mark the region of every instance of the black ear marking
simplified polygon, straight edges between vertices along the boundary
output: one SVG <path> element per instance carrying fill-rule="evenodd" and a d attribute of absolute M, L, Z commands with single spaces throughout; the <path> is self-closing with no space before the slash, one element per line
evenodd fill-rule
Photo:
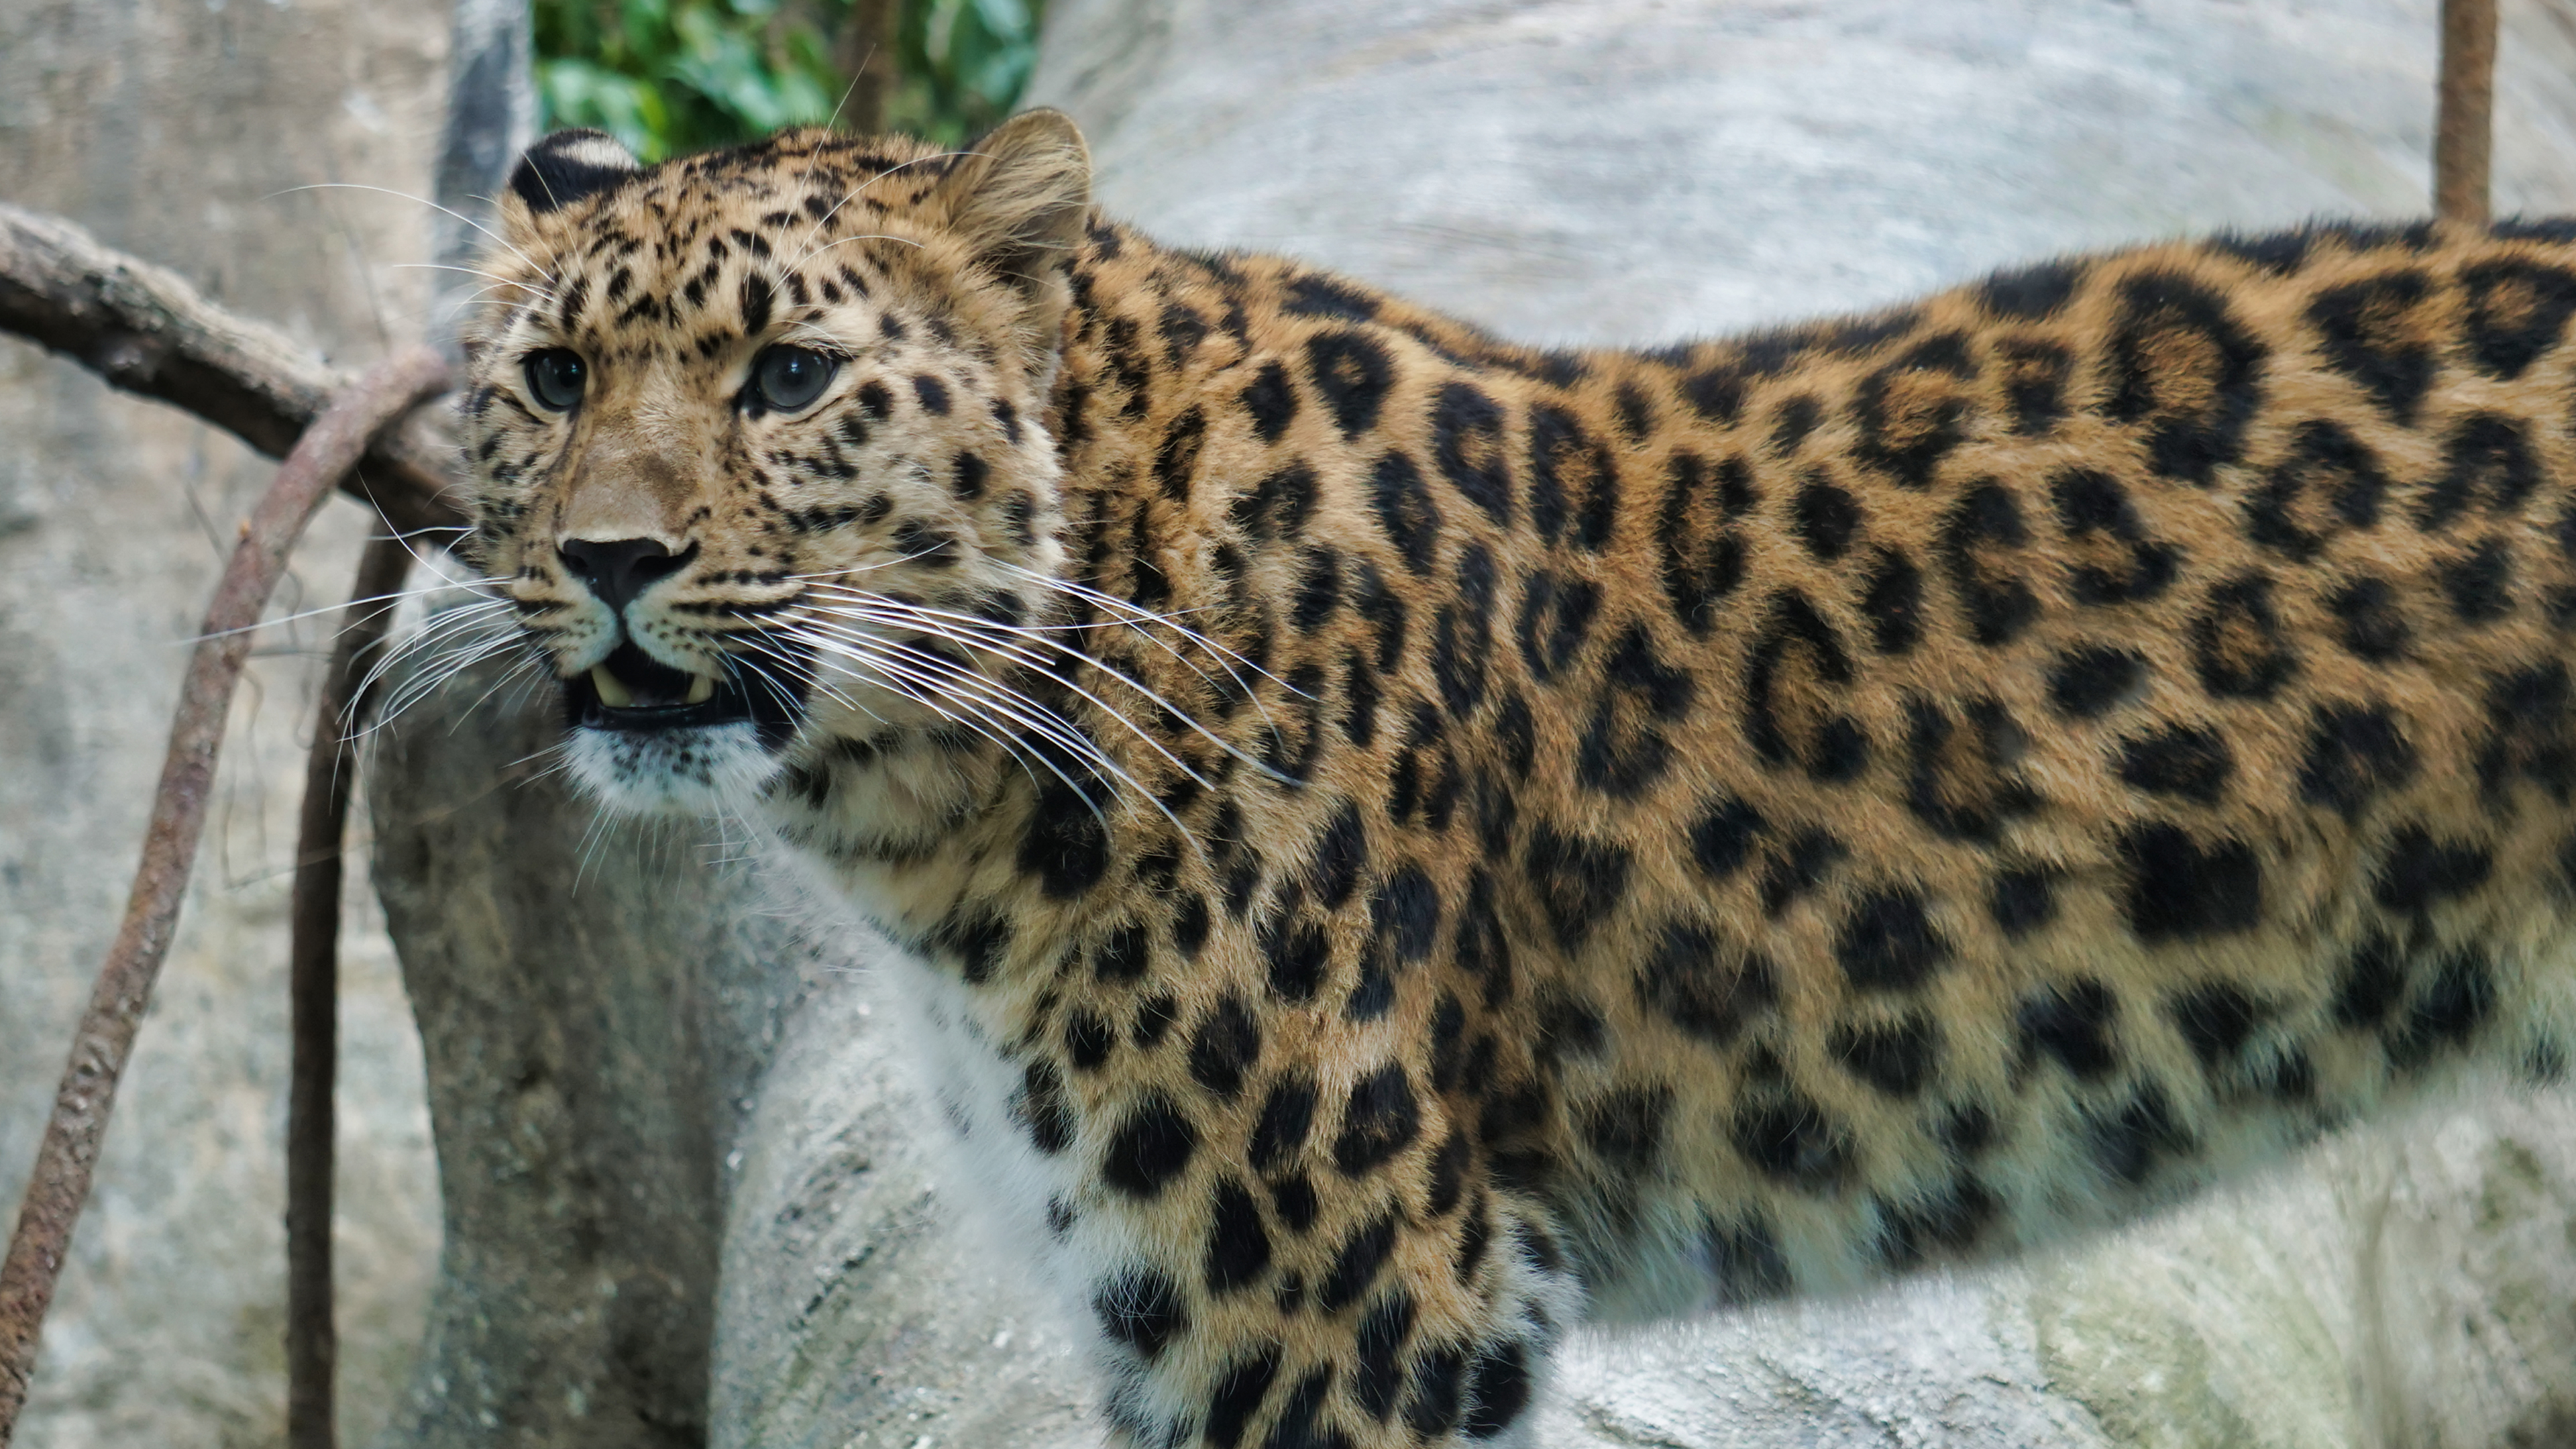
<path fill-rule="evenodd" d="M 570 129 L 553 132 L 533 143 L 516 164 L 508 186 L 534 214 L 547 214 L 589 196 L 610 190 L 640 170 L 637 160 L 615 138 L 595 129 Z"/>

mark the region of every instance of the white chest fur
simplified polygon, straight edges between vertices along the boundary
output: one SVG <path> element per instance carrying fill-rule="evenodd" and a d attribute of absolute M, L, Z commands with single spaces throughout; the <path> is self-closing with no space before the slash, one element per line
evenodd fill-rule
<path fill-rule="evenodd" d="M 902 1018 L 902 1049 L 925 1102 L 941 1119 L 930 1131 L 945 1146 L 942 1197 L 952 1202 L 975 1234 L 989 1241 L 994 1271 L 1006 1277 L 1034 1274 L 1043 1292 L 1058 1301 L 1078 1339 L 1095 1343 L 1095 1353 L 1106 1365 L 1115 1355 L 1101 1337 L 1090 1300 L 1121 1264 L 1159 1255 L 1137 1241 L 1120 1214 L 1086 1211 L 1080 1184 L 1088 1143 L 1077 1134 L 1057 1152 L 1040 1152 L 1030 1125 L 1032 1091 L 1027 1068 L 1010 1061 L 956 973 L 892 948 L 885 955 L 894 1002 Z"/>

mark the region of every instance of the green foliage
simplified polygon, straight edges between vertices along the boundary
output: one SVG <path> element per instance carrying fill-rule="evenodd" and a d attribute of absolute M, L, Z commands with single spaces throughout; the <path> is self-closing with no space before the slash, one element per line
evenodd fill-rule
<path fill-rule="evenodd" d="M 850 82 L 841 61 L 858 62 L 865 54 L 835 56 L 835 43 L 850 17 L 850 0 L 535 0 L 537 80 L 545 127 L 593 126 L 615 135 L 646 161 L 757 137 L 783 126 L 831 121 Z M 953 145 L 1010 114 L 1033 66 L 1043 0 L 901 0 L 893 54 L 900 80 L 888 102 L 887 126 Z"/>
<path fill-rule="evenodd" d="M 900 6 L 896 50 L 902 84 L 888 106 L 887 126 L 949 145 L 957 145 L 1008 117 L 1024 88 L 1035 61 L 1044 0 L 908 0 Z"/>

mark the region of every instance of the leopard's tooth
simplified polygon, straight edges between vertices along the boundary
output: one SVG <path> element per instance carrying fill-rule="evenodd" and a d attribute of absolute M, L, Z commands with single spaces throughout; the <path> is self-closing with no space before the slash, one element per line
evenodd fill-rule
<path fill-rule="evenodd" d="M 591 681 L 602 703 L 612 708 L 630 708 L 634 702 L 633 692 L 603 664 L 594 665 L 590 673 Z"/>
<path fill-rule="evenodd" d="M 715 691 L 715 682 L 712 677 L 703 675 L 693 675 L 691 684 L 685 698 L 685 703 L 692 706 L 706 703 L 713 698 Z"/>

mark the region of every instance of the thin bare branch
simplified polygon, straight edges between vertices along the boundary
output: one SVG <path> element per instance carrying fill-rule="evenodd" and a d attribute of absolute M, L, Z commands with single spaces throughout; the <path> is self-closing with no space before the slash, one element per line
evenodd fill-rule
<path fill-rule="evenodd" d="M 420 400 L 447 386 L 447 365 L 433 351 L 415 348 L 380 364 L 332 400 L 295 446 L 252 514 L 213 597 L 186 674 L 140 862 L 123 919 L 80 1022 L 0 1274 L 0 1446 L 6 1446 L 27 1392 L 40 1330 L 86 1196 L 120 1078 L 170 942 L 205 818 L 228 709 L 252 640 L 241 627 L 257 620 L 310 516 L 367 452 L 369 443 Z"/>
<path fill-rule="evenodd" d="M 2491 159 L 2493 83 L 2497 49 L 2497 0 L 2442 0 L 2439 94 L 2434 158 L 2435 214 L 2445 220 L 2483 228 L 2491 220 Z"/>
<path fill-rule="evenodd" d="M 228 430 L 265 455 L 281 458 L 350 379 L 266 324 L 237 316 L 209 302 L 173 272 L 103 246 L 70 221 L 0 203 L 0 329 L 17 333 L 85 364 L 117 387 L 169 402 Z M 382 435 L 338 486 L 369 502 L 403 531 L 455 527 L 464 515 L 450 492 L 455 452 L 443 407 L 424 405 Z"/>
<path fill-rule="evenodd" d="M 287 1133 L 287 1442 L 290 1449 L 332 1449 L 336 1441 L 334 1386 L 336 1361 L 331 1234 L 336 1121 L 337 959 L 345 824 L 355 779 L 354 737 L 365 708 L 362 686 L 383 646 L 413 556 L 400 536 L 381 531 L 370 540 L 363 555 L 318 701 L 301 808 L 291 909 L 290 986 L 293 1047 Z"/>

